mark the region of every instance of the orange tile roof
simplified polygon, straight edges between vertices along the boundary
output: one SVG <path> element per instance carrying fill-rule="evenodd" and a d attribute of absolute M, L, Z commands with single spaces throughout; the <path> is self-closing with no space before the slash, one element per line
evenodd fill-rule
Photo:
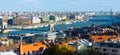
<path fill-rule="evenodd" d="M 20 53 L 24 54 L 22 53 L 29 52 L 36 51 L 40 50 L 41 47 L 46 48 L 47 48 L 47 46 L 42 44 L 42 43 L 39 42 L 35 44 L 28 44 L 22 45 L 21 49 L 18 50 L 23 52 Z"/>
<path fill-rule="evenodd" d="M 105 36 L 92 36 L 89 38 L 94 40 L 94 42 L 96 42 L 107 41 L 109 39 L 116 39 L 118 37 L 114 36 L 107 36 L 103 35 Z"/>
<path fill-rule="evenodd" d="M 46 46 L 41 44 L 42 43 L 37 43 L 36 45 L 32 44 L 23 45 L 22 47 L 23 51 L 23 52 L 34 51 L 39 50 L 40 47 L 45 47 L 46 49 Z"/>

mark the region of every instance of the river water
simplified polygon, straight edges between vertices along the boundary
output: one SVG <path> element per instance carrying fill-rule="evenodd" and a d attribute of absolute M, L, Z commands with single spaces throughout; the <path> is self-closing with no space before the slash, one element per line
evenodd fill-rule
<path fill-rule="evenodd" d="M 59 30 L 64 30 L 68 28 L 69 27 L 86 27 L 92 25 L 90 24 L 101 25 L 111 25 L 112 21 L 111 16 L 107 15 L 103 15 L 105 16 L 93 16 L 89 17 L 87 21 L 83 22 L 72 22 L 72 24 L 63 24 L 55 25 L 54 29 L 56 30 L 54 31 Z M 14 34 L 19 34 L 32 33 L 39 33 L 44 32 L 40 30 L 48 30 L 49 27 L 41 27 L 40 28 L 25 30 L 11 30 L 7 33 L 9 34 L 4 34 L 0 33 L 0 36 Z M 119 17 L 113 16 L 112 16 L 114 24 L 115 23 L 120 21 L 118 18 Z"/>

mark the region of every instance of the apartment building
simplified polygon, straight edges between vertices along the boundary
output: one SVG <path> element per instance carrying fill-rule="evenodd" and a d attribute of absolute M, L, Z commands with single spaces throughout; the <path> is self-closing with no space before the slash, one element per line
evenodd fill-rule
<path fill-rule="evenodd" d="M 103 54 L 101 55 L 120 55 L 120 41 L 116 42 L 110 41 L 106 42 L 104 42 L 96 43 L 93 48 L 94 50 L 99 52 Z"/>
<path fill-rule="evenodd" d="M 28 17 L 17 17 L 13 18 L 13 24 L 16 25 L 28 25 L 32 23 L 30 18 Z"/>

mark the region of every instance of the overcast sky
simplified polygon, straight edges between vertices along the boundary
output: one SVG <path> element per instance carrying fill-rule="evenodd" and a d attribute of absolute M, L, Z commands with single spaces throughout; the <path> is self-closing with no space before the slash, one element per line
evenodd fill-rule
<path fill-rule="evenodd" d="M 108 10 L 113 9 L 115 11 L 120 11 L 120 0 L 0 0 L 0 11 L 110 11 Z"/>

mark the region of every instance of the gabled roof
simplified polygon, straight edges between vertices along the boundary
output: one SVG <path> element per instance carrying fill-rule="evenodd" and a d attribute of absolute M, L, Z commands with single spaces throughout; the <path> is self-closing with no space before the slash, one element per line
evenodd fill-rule
<path fill-rule="evenodd" d="M 32 44 L 27 44 L 23 45 L 19 48 L 22 48 L 18 50 L 21 51 L 22 54 L 27 52 L 38 51 L 41 49 L 39 48 L 46 48 L 48 47 L 40 42 Z"/>

